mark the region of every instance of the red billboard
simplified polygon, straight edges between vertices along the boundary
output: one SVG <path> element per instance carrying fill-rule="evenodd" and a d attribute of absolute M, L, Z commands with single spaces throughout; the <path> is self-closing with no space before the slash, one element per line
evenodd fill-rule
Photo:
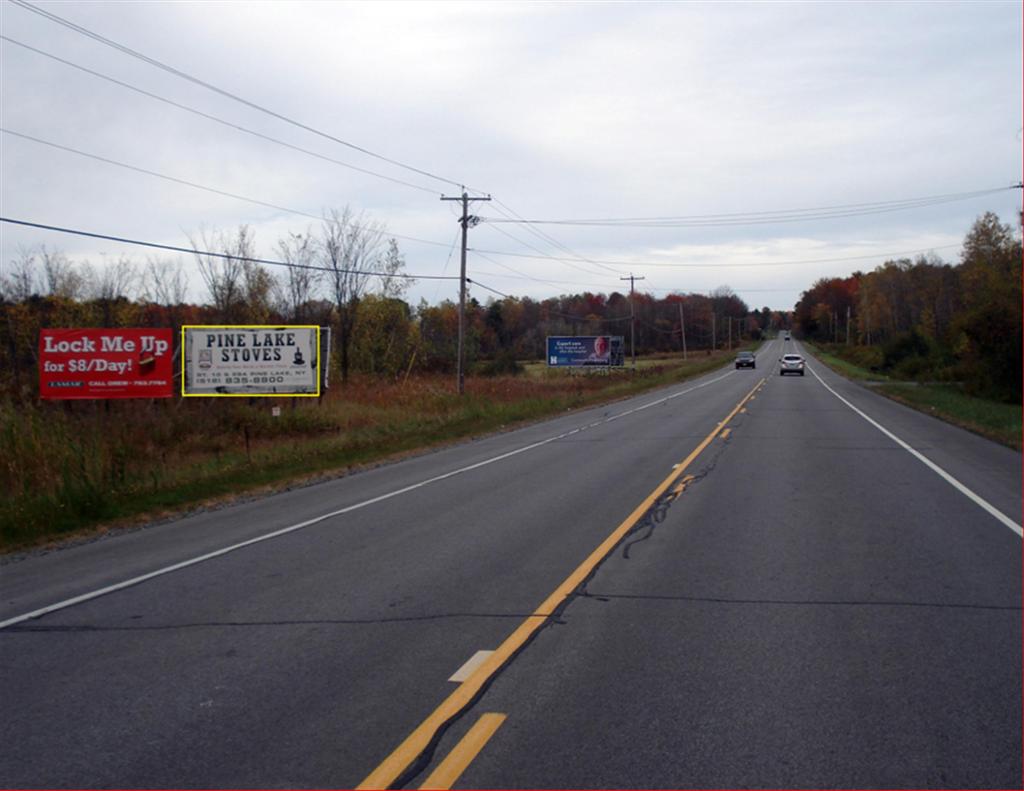
<path fill-rule="evenodd" d="M 40 397 L 48 399 L 164 398 L 173 396 L 172 329 L 108 329 L 90 328 L 86 329 L 44 329 L 40 331 L 39 348 Z"/>

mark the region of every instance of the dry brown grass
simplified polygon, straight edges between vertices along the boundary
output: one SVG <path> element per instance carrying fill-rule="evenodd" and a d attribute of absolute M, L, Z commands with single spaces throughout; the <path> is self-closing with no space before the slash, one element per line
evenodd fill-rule
<path fill-rule="evenodd" d="M 535 419 L 597 401 L 612 400 L 719 365 L 725 355 L 688 362 L 665 360 L 632 374 L 625 370 L 606 375 L 568 375 L 561 370 L 518 377 L 467 377 L 465 397 L 456 395 L 454 376 L 417 375 L 395 381 L 356 375 L 344 386 L 332 387 L 321 399 L 169 399 L 163 401 L 0 403 L 0 488 L 10 496 L 0 503 L 0 548 L 23 546 L 90 525 L 174 508 L 310 476 L 337 474 L 350 467 Z M 271 416 L 273 406 L 281 406 L 281 416 Z"/>

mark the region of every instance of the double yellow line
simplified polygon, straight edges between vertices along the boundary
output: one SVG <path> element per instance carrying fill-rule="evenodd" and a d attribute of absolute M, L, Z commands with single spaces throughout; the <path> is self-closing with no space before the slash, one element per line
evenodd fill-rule
<path fill-rule="evenodd" d="M 547 621 L 557 609 L 590 575 L 605 558 L 661 497 L 683 474 L 689 466 L 765 383 L 763 377 L 714 429 L 634 510 L 478 668 L 458 687 L 375 769 L 359 784 L 358 789 L 385 789 L 390 787 L 431 744 L 439 730 L 470 705 L 488 682 L 527 642 Z"/>

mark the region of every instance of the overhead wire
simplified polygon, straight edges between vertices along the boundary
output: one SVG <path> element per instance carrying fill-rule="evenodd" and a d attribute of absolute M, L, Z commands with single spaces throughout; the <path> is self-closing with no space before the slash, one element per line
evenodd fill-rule
<path fill-rule="evenodd" d="M 579 286 L 588 284 L 581 284 L 575 281 L 566 281 L 537 278 L 493 259 L 474 250 L 474 256 L 514 273 L 513 275 L 504 275 L 497 273 L 486 273 L 494 276 L 503 277 L 514 277 L 520 279 L 528 280 L 547 285 L 574 285 Z"/>
<path fill-rule="evenodd" d="M 262 133 L 233 122 L 151 92 L 16 40 L 0 33 L 0 40 L 19 46 L 45 57 L 152 99 L 261 139 L 343 167 L 393 183 L 433 194 L 438 194 L 438 190 L 423 186 L 351 164 L 287 142 Z"/>
<path fill-rule="evenodd" d="M 609 323 L 627 320 L 631 317 L 629 316 L 606 318 L 592 318 L 576 316 L 558 311 L 552 310 L 541 305 L 541 309 L 545 311 L 548 315 L 553 315 L 577 321 L 599 323 Z M 467 282 L 471 283 L 500 296 L 505 299 L 515 299 L 517 298 L 482 283 L 478 280 L 467 278 Z"/>
<path fill-rule="evenodd" d="M 164 180 L 222 196 L 304 217 L 322 221 L 323 217 L 303 211 L 207 186 L 112 159 L 5 128 L 0 128 L 0 132 L 70 153 Z M 428 245 L 447 247 L 446 243 L 388 232 L 387 236 Z"/>
<path fill-rule="evenodd" d="M 486 290 L 494 293 L 506 299 L 515 299 L 507 294 L 484 284 L 474 279 L 467 277 L 466 282 L 473 285 L 476 285 Z"/>
<path fill-rule="evenodd" d="M 603 264 L 589 259 L 587 257 L 575 252 L 548 234 L 534 227 L 533 224 L 526 222 L 526 228 L 540 238 L 555 246 L 557 248 L 580 260 L 600 267 L 610 271 L 616 271 Z M 522 222 L 523 218 L 513 209 L 501 201 L 496 198 L 493 201 L 498 211 L 507 215 L 509 213 Z"/>
<path fill-rule="evenodd" d="M 546 240 L 561 250 L 585 262 L 598 266 L 619 276 L 620 271 L 602 263 L 577 253 L 566 246 L 553 237 L 537 228 L 527 222 L 526 227 L 541 238 Z M 494 202 L 501 213 L 506 214 L 510 213 L 518 219 L 523 220 L 521 215 L 505 203 L 495 198 Z"/>
<path fill-rule="evenodd" d="M 542 258 L 547 258 L 558 261 L 565 264 L 571 268 L 593 275 L 602 275 L 603 273 L 582 267 L 568 259 L 551 257 L 547 255 L 533 245 L 518 238 L 499 227 L 494 226 L 493 229 L 516 242 L 532 250 Z M 475 252 L 475 248 L 468 248 Z"/>
<path fill-rule="evenodd" d="M 461 187 L 465 186 L 459 181 L 451 179 L 388 157 L 328 133 L 242 97 L 229 91 L 142 53 L 51 12 L 45 10 L 23 0 L 9 0 L 14 4 L 95 41 L 139 60 L 159 69 L 291 125 L 389 164 L 450 185 Z"/>
<path fill-rule="evenodd" d="M 386 279 L 459 280 L 457 276 L 431 275 L 398 273 L 386 273 L 369 270 L 339 269 L 332 267 L 306 265 L 260 258 L 243 256 L 227 253 L 199 250 L 194 247 L 190 248 L 147 241 L 22 220 L 0 216 L 0 222 L 85 237 L 105 240 L 142 247 L 231 260 L 236 260 L 268 265 L 362 275 L 367 275 Z"/>
<path fill-rule="evenodd" d="M 573 256 L 578 259 L 599 267 L 617 275 L 621 274 L 618 270 L 580 254 L 569 248 L 553 237 L 537 228 L 534 228 L 532 224 L 527 223 L 526 228 L 536 235 L 552 244 L 557 248 Z M 519 219 L 523 220 L 522 216 L 508 205 L 496 198 L 493 201 L 498 211 L 507 216 L 510 214 Z"/>
<path fill-rule="evenodd" d="M 708 268 L 721 269 L 725 268 L 786 266 L 861 260 L 924 253 L 943 249 L 960 248 L 960 243 L 901 251 L 852 256 L 777 262 L 728 263 L 723 264 L 674 263 L 643 261 L 613 261 L 605 259 L 601 263 L 620 266 L 625 271 L 631 268 L 651 267 L 672 268 Z M 510 251 L 484 250 L 474 248 L 474 252 L 492 255 L 560 261 L 568 260 L 561 257 L 543 254 L 534 255 Z"/>
<path fill-rule="evenodd" d="M 461 231 L 461 229 L 458 229 L 452 242 L 450 249 L 444 265 L 442 268 L 442 274 L 446 272 L 458 242 Z M 436 302 L 438 294 L 440 290 L 440 283 L 438 283 L 434 292 L 433 301 Z"/>
<path fill-rule="evenodd" d="M 856 204 L 843 204 L 802 209 L 788 209 L 772 211 L 701 215 L 683 215 L 672 217 L 586 219 L 557 219 L 553 220 L 498 217 L 482 217 L 481 221 L 487 223 L 505 223 L 537 225 L 588 226 L 630 228 L 644 227 L 652 228 L 711 227 L 768 224 L 841 218 L 895 212 L 972 199 L 1020 187 L 1014 185 L 967 192 L 936 195 L 896 200 Z"/>
<path fill-rule="evenodd" d="M 728 225 L 790 222 L 906 210 L 976 197 L 1020 186 L 889 201 L 731 214 L 617 218 L 581 220 L 531 220 L 523 217 L 501 201 L 495 199 L 496 208 L 503 218 L 483 218 L 486 223 L 521 224 L 537 237 L 570 254 L 572 259 L 549 255 L 496 227 L 512 240 L 537 252 L 538 256 L 500 251 L 474 250 L 477 254 L 505 255 L 559 261 L 590 274 L 601 274 L 573 264 L 579 260 L 618 274 L 621 268 L 648 266 L 688 268 L 727 268 L 757 266 L 783 266 L 880 257 L 872 255 L 793 262 L 736 264 L 681 264 L 604 261 L 588 258 L 573 251 L 535 226 L 552 224 L 657 227 L 700 227 L 704 225 Z M 304 130 L 389 164 L 472 192 L 483 193 L 453 180 L 390 158 L 327 133 L 251 101 L 85 28 L 80 25 L 22 0 L 10 0 L 16 5 L 95 41 L 211 91 Z M 432 189 L 324 156 L 162 97 L 4 36 L 0 36 L 4 40 L 149 97 L 247 133 L 347 168 L 416 189 L 433 193 Z M 308 213 L 186 181 L 8 130 L 2 130 L 30 140 L 142 173 L 213 193 L 318 220 L 323 218 Z M 388 235 L 409 241 L 444 247 L 446 243 L 395 234 Z M 670 291 L 648 284 L 648 290 Z"/>

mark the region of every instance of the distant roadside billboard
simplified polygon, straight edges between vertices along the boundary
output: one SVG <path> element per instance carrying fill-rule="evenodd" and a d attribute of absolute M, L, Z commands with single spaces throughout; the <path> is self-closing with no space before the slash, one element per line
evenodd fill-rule
<path fill-rule="evenodd" d="M 173 394 L 172 329 L 120 328 L 81 328 L 77 329 L 41 329 L 39 339 L 40 397 L 46 399 L 168 398 Z"/>
<path fill-rule="evenodd" d="M 562 336 L 548 336 L 547 341 L 547 363 L 549 367 L 602 366 L 622 366 L 624 362 L 624 344 L 622 336 Z"/>
<path fill-rule="evenodd" d="M 320 394 L 320 349 L 319 327 L 314 325 L 277 326 L 264 325 L 187 325 L 182 328 L 182 396 L 296 396 L 315 397 Z"/>

